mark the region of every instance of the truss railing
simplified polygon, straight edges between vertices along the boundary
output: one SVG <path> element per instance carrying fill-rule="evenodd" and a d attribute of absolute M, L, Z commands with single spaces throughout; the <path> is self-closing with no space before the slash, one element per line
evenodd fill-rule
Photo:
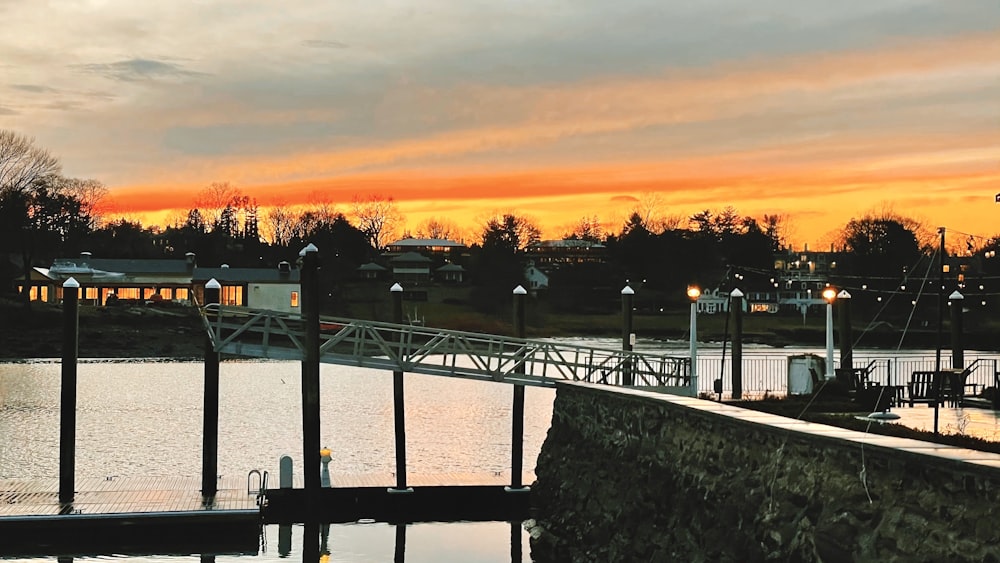
<path fill-rule="evenodd" d="M 694 394 L 690 373 L 690 358 L 650 353 L 588 347 L 555 342 L 344 318 L 323 317 L 320 321 L 320 362 L 424 374 L 488 380 L 538 386 L 550 386 L 559 380 L 581 381 L 612 385 L 654 386 L 685 394 Z M 202 317 L 216 352 L 250 357 L 291 360 L 303 360 L 306 339 L 304 322 L 298 316 L 280 312 L 214 305 L 202 307 Z"/>

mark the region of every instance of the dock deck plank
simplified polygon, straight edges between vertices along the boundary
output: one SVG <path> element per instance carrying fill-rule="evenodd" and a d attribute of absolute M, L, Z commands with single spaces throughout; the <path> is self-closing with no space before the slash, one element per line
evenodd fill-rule
<path fill-rule="evenodd" d="M 58 514 L 65 509 L 80 514 L 132 514 L 198 511 L 254 510 L 258 508 L 255 491 L 248 494 L 245 479 L 238 477 L 220 477 L 214 504 L 207 506 L 203 505 L 200 479 L 192 477 L 142 477 L 134 478 L 112 477 L 108 478 L 83 478 L 76 481 L 76 495 L 71 507 L 63 507 L 58 500 L 58 479 L 0 479 L 0 518 Z M 444 473 L 435 475 L 407 475 L 407 487 L 470 486 L 503 486 L 511 484 L 509 473 Z M 332 486 L 338 488 L 354 488 L 393 487 L 397 484 L 393 473 L 378 474 L 331 475 Z M 300 489 L 305 485 L 301 476 L 294 476 L 293 486 Z M 530 483 L 535 476 L 529 472 L 524 474 L 522 482 Z"/>
<path fill-rule="evenodd" d="M 159 512 L 249 510 L 256 509 L 256 495 L 246 493 L 245 485 L 239 478 L 225 478 L 220 480 L 214 504 L 208 507 L 203 505 L 200 489 L 201 483 L 198 478 L 154 477 L 141 478 L 79 479 L 76 483 L 76 493 L 71 509 L 73 513 L 88 514 L 111 514 Z M 19 479 L 0 479 L 0 517 L 16 517 L 59 514 L 63 508 L 58 499 L 58 479 L 23 480 Z"/>

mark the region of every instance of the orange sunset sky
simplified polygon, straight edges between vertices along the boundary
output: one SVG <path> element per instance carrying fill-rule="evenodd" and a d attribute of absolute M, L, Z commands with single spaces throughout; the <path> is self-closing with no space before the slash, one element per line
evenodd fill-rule
<path fill-rule="evenodd" d="M 1000 232 L 1000 88 L 1000 3 L 995 0 L 767 0 L 510 2 L 369 0 L 364 2 L 177 1 L 75 0 L 16 2 L 0 0 L 0 125 L 32 136 L 61 159 L 64 175 L 102 180 L 109 188 L 115 211 L 153 225 L 194 206 L 195 193 L 212 182 L 231 182 L 266 205 L 297 205 L 318 198 L 347 210 L 355 193 L 394 196 L 411 229 L 432 215 L 472 228 L 490 210 L 512 210 L 537 218 L 547 237 L 557 237 L 583 215 L 597 215 L 614 232 L 637 199 L 656 193 L 665 215 L 685 215 L 731 205 L 744 215 L 784 214 L 790 219 L 792 244 L 826 245 L 850 218 L 886 206 L 930 225 L 986 237 Z"/>

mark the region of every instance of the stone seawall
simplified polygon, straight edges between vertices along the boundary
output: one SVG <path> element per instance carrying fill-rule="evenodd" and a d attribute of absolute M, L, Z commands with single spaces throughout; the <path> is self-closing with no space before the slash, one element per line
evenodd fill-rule
<path fill-rule="evenodd" d="M 570 383 L 558 386 L 552 424 L 539 456 L 532 493 L 532 557 L 537 561 L 832 561 L 1000 561 L 1000 529 L 994 517 L 1000 506 L 1000 456 L 933 445 L 912 440 L 876 436 L 783 418 L 696 399 Z"/>

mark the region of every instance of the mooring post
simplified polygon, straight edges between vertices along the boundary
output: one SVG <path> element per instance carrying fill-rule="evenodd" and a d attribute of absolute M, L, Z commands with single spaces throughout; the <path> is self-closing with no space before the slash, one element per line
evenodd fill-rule
<path fill-rule="evenodd" d="M 697 364 L 697 352 L 698 348 L 697 339 L 697 306 L 701 293 L 700 287 L 690 285 L 687 289 L 687 293 L 690 303 L 690 315 L 689 338 L 691 396 L 699 397 L 699 386 Z"/>
<path fill-rule="evenodd" d="M 311 514 L 316 507 L 321 485 L 320 465 L 321 461 L 319 395 L 320 391 L 319 376 L 319 313 L 320 305 L 318 248 L 310 243 L 300 251 L 301 265 L 302 312 L 305 331 L 304 352 L 302 367 L 303 464 L 304 470 L 304 487 L 307 494 L 307 509 Z M 316 532 L 311 536 L 315 540 Z"/>
<path fill-rule="evenodd" d="M 213 499 L 217 492 L 218 474 L 219 392 L 220 354 L 214 349 L 214 343 L 212 337 L 206 334 L 204 345 L 204 387 L 203 410 L 203 459 L 201 492 L 204 499 Z M 212 278 L 205 284 L 204 300 L 206 305 L 219 305 L 221 285 L 216 279 Z"/>
<path fill-rule="evenodd" d="M 525 387 L 521 384 L 513 384 L 512 430 L 512 465 L 511 484 L 508 490 L 526 490 L 522 483 L 523 459 L 524 407 Z M 522 339 L 526 338 L 525 306 L 527 291 L 519 284 L 513 291 L 513 297 L 514 305 L 513 309 L 515 330 L 517 338 Z M 525 374 L 523 351 L 519 353 L 518 364 L 515 369 L 515 373 Z"/>
<path fill-rule="evenodd" d="M 405 563 L 406 528 L 408 524 L 402 523 L 397 523 L 395 526 L 395 530 L 394 563 Z"/>
<path fill-rule="evenodd" d="M 951 309 L 951 334 L 952 356 L 952 367 L 956 369 L 964 369 L 963 316 L 964 295 L 956 290 L 949 297 Z"/>
<path fill-rule="evenodd" d="M 404 372 L 400 370 L 393 370 L 394 409 L 396 466 L 396 487 L 388 489 L 390 493 L 406 493 L 413 492 L 412 488 L 407 488 L 406 451 L 405 418 L 404 383 Z M 403 308 L 402 304 L 403 288 L 396 282 L 390 289 L 392 304 L 393 322 L 398 325 L 403 323 Z M 404 341 L 404 336 L 401 330 L 398 335 L 398 352 L 402 358 L 402 348 Z"/>
<path fill-rule="evenodd" d="M 743 321 L 742 317 L 743 311 L 743 299 L 744 293 L 735 287 L 730 294 L 730 306 L 732 310 L 734 322 L 734 329 L 732 345 L 732 399 L 737 400 L 742 399 L 742 359 Z"/>
<path fill-rule="evenodd" d="M 853 338 L 852 334 L 850 306 L 851 302 L 851 294 L 845 290 L 841 290 L 836 296 L 838 306 L 839 328 L 840 367 L 843 369 L 853 369 Z"/>
<path fill-rule="evenodd" d="M 519 521 L 510 521 L 510 540 L 511 544 L 510 548 L 511 554 L 511 563 L 519 563 L 523 561 L 523 553 L 521 537 L 523 526 L 523 522 Z"/>
<path fill-rule="evenodd" d="M 63 283 L 63 318 L 64 322 L 61 371 L 60 436 L 59 502 L 64 504 L 73 503 L 75 496 L 75 453 L 77 377 L 79 318 L 79 284 L 72 276 Z"/>
<path fill-rule="evenodd" d="M 632 352 L 634 343 L 633 322 L 633 303 L 635 291 L 627 285 L 621 290 L 622 302 L 622 348 L 623 352 Z M 622 385 L 629 386 L 634 384 L 633 374 L 631 368 L 631 362 L 627 358 L 623 363 Z"/>

